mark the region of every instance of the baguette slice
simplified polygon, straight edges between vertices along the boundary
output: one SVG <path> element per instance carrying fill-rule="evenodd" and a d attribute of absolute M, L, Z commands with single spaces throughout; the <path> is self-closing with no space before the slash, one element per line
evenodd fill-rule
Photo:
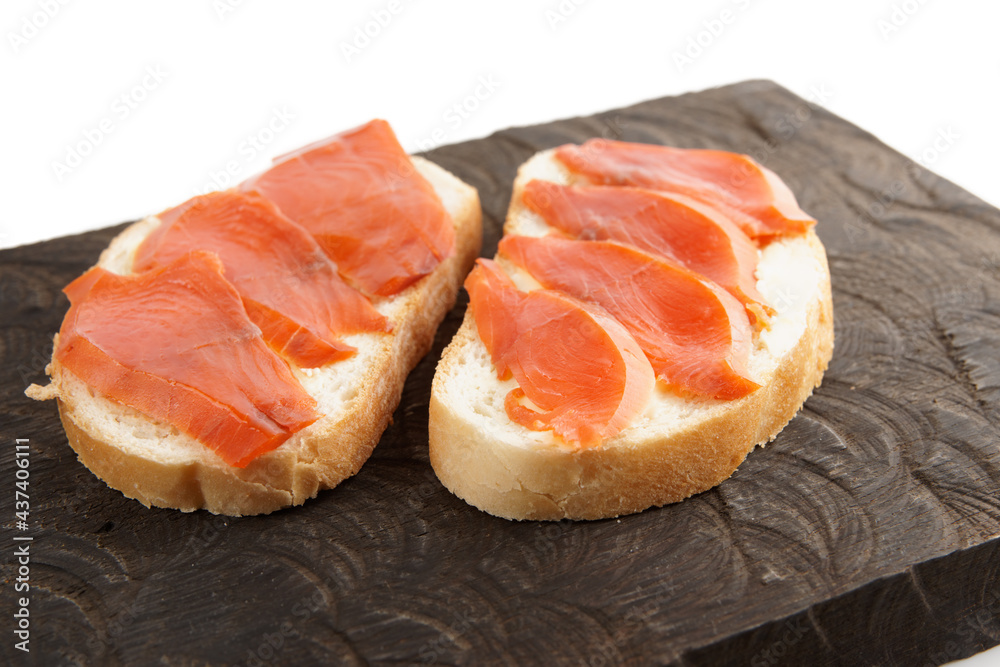
<path fill-rule="evenodd" d="M 439 362 L 432 386 L 429 431 L 431 464 L 442 483 L 455 494 L 483 511 L 508 519 L 597 519 L 619 516 L 678 501 L 715 486 L 730 476 L 755 446 L 772 440 L 788 423 L 821 380 L 833 350 L 833 324 L 829 272 L 824 247 L 814 231 L 772 243 L 763 250 L 757 271 L 758 289 L 776 310 L 770 329 L 762 332 L 751 355 L 749 369 L 762 383 L 761 389 L 734 401 L 678 397 L 658 387 L 644 413 L 619 434 L 588 450 L 556 441 L 550 432 L 533 432 L 509 420 L 504 409 L 504 397 L 515 385 L 513 380 L 499 381 L 470 313 Z M 504 234 L 544 235 L 549 227 L 520 202 L 524 185 L 533 178 L 573 185 L 575 177 L 554 158 L 551 150 L 531 157 L 518 171 Z"/>
<path fill-rule="evenodd" d="M 430 348 L 438 325 L 453 304 L 462 281 L 470 269 L 481 247 L 481 212 L 477 191 L 432 162 L 413 156 L 414 166 L 434 187 L 455 225 L 455 251 L 429 275 L 395 296 L 374 304 L 394 324 L 392 334 L 355 334 L 343 339 L 358 349 L 357 355 L 318 369 L 292 369 L 304 387 L 318 402 L 317 411 L 324 416 L 243 469 L 227 465 L 216 453 L 166 423 L 157 423 L 135 410 L 104 398 L 53 359 L 47 369 L 52 381 L 47 387 L 32 386 L 27 393 L 37 399 L 55 398 L 69 442 L 83 463 L 110 486 L 146 505 L 191 511 L 199 509 L 234 516 L 263 514 L 302 502 L 354 475 L 371 454 L 399 402 L 405 378 Z M 160 221 L 154 216 L 133 224 L 116 237 L 102 254 L 97 264 L 120 275 L 130 273 L 135 250 Z"/>

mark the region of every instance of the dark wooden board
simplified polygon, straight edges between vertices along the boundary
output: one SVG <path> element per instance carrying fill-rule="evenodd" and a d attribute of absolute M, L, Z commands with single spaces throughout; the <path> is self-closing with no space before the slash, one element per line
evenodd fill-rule
<path fill-rule="evenodd" d="M 493 255 L 516 167 L 538 149 L 595 136 L 748 152 L 788 181 L 804 208 L 818 217 L 833 276 L 837 344 L 825 382 L 775 442 L 752 453 L 730 481 L 682 503 L 616 520 L 573 523 L 511 523 L 479 512 L 442 489 L 427 462 L 427 402 L 435 361 L 461 320 L 461 301 L 441 327 L 433 350 L 410 377 L 392 425 L 360 474 L 307 504 L 269 516 L 235 519 L 146 508 L 97 482 L 68 449 L 53 404 L 36 404 L 21 395 L 27 383 L 39 380 L 66 305 L 60 287 L 91 265 L 119 227 L 0 252 L 0 391 L 2 395 L 0 479 L 6 485 L 2 656 L 9 663 L 211 665 L 236 664 L 597 664 L 904 665 L 936 664 L 975 653 L 1000 641 L 1000 212 L 912 163 L 865 132 L 769 82 L 753 81 L 581 118 L 500 132 L 488 138 L 435 149 L 428 156 L 478 188 L 484 205 L 485 255 Z M 13 648 L 13 534 L 31 535 L 31 654 Z M 14 438 L 31 439 L 31 524 L 28 531 L 14 530 Z"/>

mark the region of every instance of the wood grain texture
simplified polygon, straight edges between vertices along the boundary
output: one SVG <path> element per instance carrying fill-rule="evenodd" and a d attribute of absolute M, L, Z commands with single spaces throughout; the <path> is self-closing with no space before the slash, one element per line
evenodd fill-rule
<path fill-rule="evenodd" d="M 54 404 L 36 404 L 21 395 L 26 384 L 39 380 L 66 305 L 59 289 L 93 263 L 117 228 L 0 252 L 0 395 L 2 399 L 0 477 L 13 488 L 13 438 L 31 438 L 32 654 L 14 651 L 7 611 L 0 656 L 9 663 L 141 665 L 312 664 L 551 664 L 557 658 L 572 664 L 922 665 L 964 657 L 1000 642 L 1000 247 L 1000 212 L 911 162 L 856 127 L 768 82 L 753 81 L 591 116 L 500 132 L 488 138 L 435 149 L 427 156 L 478 188 L 484 207 L 484 256 L 494 255 L 516 167 L 537 150 L 594 136 L 747 152 L 783 176 L 818 224 L 829 253 L 835 304 L 837 347 L 824 384 L 773 443 L 752 453 L 730 481 L 682 503 L 613 521 L 514 524 L 477 511 L 442 489 L 427 462 L 427 404 L 434 362 L 462 319 L 463 299 L 439 330 L 434 348 L 408 380 L 393 424 L 360 474 L 303 506 L 263 517 L 234 519 L 145 508 L 102 485 L 77 462 L 61 431 Z M 15 608 L 10 555 L 4 561 L 3 610 Z M 3 504 L 6 542 L 13 532 L 13 492 Z"/>

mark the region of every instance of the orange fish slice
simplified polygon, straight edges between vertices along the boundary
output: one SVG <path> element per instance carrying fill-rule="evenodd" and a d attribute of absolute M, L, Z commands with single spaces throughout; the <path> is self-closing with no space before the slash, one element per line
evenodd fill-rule
<path fill-rule="evenodd" d="M 222 266 L 215 254 L 194 251 L 163 267 L 125 277 L 94 267 L 64 289 L 72 302 L 60 332 L 55 356 L 64 367 L 106 397 L 170 424 L 216 451 L 228 464 L 243 468 L 256 457 L 275 448 L 318 418 L 315 401 L 292 375 L 286 363 L 265 344 L 256 326 L 247 317 L 239 294 L 222 276 Z"/>
<path fill-rule="evenodd" d="M 762 326 L 773 312 L 757 289 L 755 273 L 759 253 L 752 240 L 733 223 L 716 210 L 687 197 L 628 187 L 586 186 L 566 186 L 546 181 L 532 180 L 523 189 L 523 202 L 529 209 L 539 214 L 549 225 L 580 239 L 620 241 L 673 260 L 717 283 L 736 297 L 746 308 L 752 323 Z"/>
<path fill-rule="evenodd" d="M 591 447 L 621 431 L 646 405 L 655 383 L 652 369 L 635 340 L 623 327 L 605 312 L 562 293 L 549 290 L 519 291 L 507 275 L 492 260 L 480 259 L 465 283 L 470 295 L 470 306 L 482 339 L 502 380 L 514 376 L 519 386 L 507 394 L 505 410 L 510 419 L 532 430 L 552 430 L 567 441 Z"/>
<path fill-rule="evenodd" d="M 334 262 L 345 279 L 368 295 L 390 296 L 399 292 L 429 273 L 453 251 L 454 233 L 451 219 L 431 184 L 418 172 L 386 121 L 374 120 L 364 125 L 278 158 L 273 167 L 240 185 L 245 191 L 256 191 L 276 204 L 283 213 L 311 233 Z"/>
<path fill-rule="evenodd" d="M 305 230 L 282 215 L 272 203 L 255 194 L 229 190 L 196 197 L 159 215 L 161 223 L 137 249 L 132 269 L 142 271 L 170 263 L 197 248 L 215 252 L 222 261 L 225 277 L 240 293 L 250 319 L 261 328 L 265 340 L 274 350 L 301 368 L 316 368 L 353 355 L 356 350 L 339 339 L 344 334 L 390 331 L 392 325 L 372 305 L 367 298 L 341 279 L 334 264 Z"/>
<path fill-rule="evenodd" d="M 592 139 L 581 145 L 565 145 L 556 149 L 556 157 L 572 171 L 585 177 L 593 184 L 632 186 L 683 194 L 721 209 L 753 239 L 766 243 L 779 236 L 803 233 L 817 222 L 799 207 L 792 192 L 777 175 L 746 155 L 716 150 L 690 149 L 597 139 Z"/>
<path fill-rule="evenodd" d="M 680 392 L 722 399 L 735 399 L 748 394 L 761 386 L 750 376 L 747 365 L 752 347 L 752 331 L 744 308 L 734 297 L 720 287 L 683 267 L 633 247 L 615 242 L 570 240 L 551 237 L 510 236 L 503 239 L 499 246 L 500 254 L 526 269 L 543 287 L 562 291 L 577 298 L 595 302 L 607 310 L 631 333 L 649 359 L 658 378 Z"/>

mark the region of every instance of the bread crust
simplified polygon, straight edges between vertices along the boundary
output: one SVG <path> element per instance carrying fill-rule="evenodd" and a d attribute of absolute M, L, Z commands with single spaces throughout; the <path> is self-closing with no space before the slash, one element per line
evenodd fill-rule
<path fill-rule="evenodd" d="M 323 417 L 287 443 L 240 468 L 228 465 L 206 448 L 180 460 L 157 460 L 117 445 L 101 430 L 100 421 L 109 410 L 136 415 L 136 411 L 98 397 L 101 415 L 91 415 L 95 398 L 82 395 L 86 388 L 54 359 L 49 369 L 53 384 L 33 391 L 38 398 L 57 396 L 59 413 L 69 441 L 82 463 L 112 487 L 148 506 L 168 507 L 188 511 L 200 509 L 233 516 L 262 514 L 301 503 L 357 473 L 374 449 L 399 402 L 406 377 L 430 348 L 438 325 L 453 304 L 465 275 L 469 272 L 482 244 L 481 212 L 477 191 L 434 164 L 414 157 L 414 162 L 439 190 L 450 190 L 444 201 L 456 202 L 448 208 L 455 226 L 455 250 L 434 272 L 394 298 L 402 301 L 391 334 L 370 334 L 380 339 L 372 362 L 356 380 L 356 393 L 348 409 L 335 416 Z M 145 220 L 123 231 L 120 237 L 136 234 Z"/>
<path fill-rule="evenodd" d="M 820 284 L 806 308 L 804 332 L 781 358 L 758 391 L 705 412 L 705 417 L 666 434 L 629 428 L 595 448 L 583 449 L 560 443 L 538 443 L 527 430 L 496 414 L 506 430 L 521 430 L 523 442 L 506 441 L 475 423 L 475 415 L 455 401 L 457 378 L 475 348 L 483 348 L 473 318 L 468 312 L 458 333 L 443 354 L 434 377 L 430 402 L 429 435 L 431 464 L 442 483 L 456 495 L 480 509 L 503 518 L 523 520 L 598 519 L 623 515 L 681 500 L 709 489 L 729 477 L 755 446 L 774 439 L 820 383 L 833 351 L 833 312 L 826 250 L 812 229 L 804 237 L 810 255 L 820 269 Z M 522 209 L 518 201 L 527 170 L 523 167 L 515 187 L 505 232 L 511 234 L 520 230 Z"/>

